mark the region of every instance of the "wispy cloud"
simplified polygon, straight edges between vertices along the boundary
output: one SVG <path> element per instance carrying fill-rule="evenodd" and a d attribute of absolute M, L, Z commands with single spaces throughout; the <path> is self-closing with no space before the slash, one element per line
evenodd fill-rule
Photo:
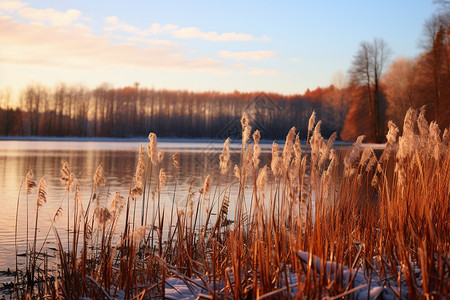
<path fill-rule="evenodd" d="M 275 75 L 279 75 L 282 73 L 276 70 L 265 69 L 255 68 L 251 68 L 251 70 L 247 73 L 251 75 L 265 76 L 269 75 L 271 76 Z"/>
<path fill-rule="evenodd" d="M 117 31 L 126 32 L 134 35 L 143 37 L 147 36 L 160 34 L 162 33 L 169 32 L 178 28 L 178 26 L 170 24 L 163 26 L 157 23 L 153 23 L 149 28 L 144 29 L 140 29 L 132 25 L 122 22 L 118 23 L 118 18 L 115 16 L 111 16 L 107 18 L 106 17 L 105 21 L 109 26 L 103 29 L 110 32 Z"/>
<path fill-rule="evenodd" d="M 196 27 L 188 27 L 180 28 L 179 26 L 172 24 L 167 24 L 163 26 L 161 24 L 155 23 L 151 24 L 149 28 L 142 29 L 124 22 L 119 22 L 117 16 L 110 16 L 105 19 L 106 24 L 111 25 L 104 28 L 104 30 L 112 32 L 113 31 L 120 31 L 144 37 L 147 36 L 161 34 L 169 34 L 175 38 L 180 39 L 201 39 L 211 41 L 267 41 L 271 40 L 267 36 L 255 37 L 250 34 L 230 32 L 220 34 L 214 31 L 206 32 Z"/>
<path fill-rule="evenodd" d="M 2 47 L 2 64 L 15 64 L 65 68 L 105 68 L 126 67 L 146 69 L 152 69 L 159 68 L 175 70 L 206 71 L 216 71 L 222 68 L 222 62 L 206 57 L 200 57 L 189 59 L 183 56 L 182 52 L 177 47 L 149 47 L 144 49 L 132 44 L 112 44 L 107 37 L 94 35 L 88 26 L 79 24 L 63 27 L 52 26 L 41 24 L 25 24 L 14 20 L 10 17 L 0 15 L 0 43 Z M 149 40 L 149 44 L 158 42 Z"/>
<path fill-rule="evenodd" d="M 266 41 L 269 40 L 268 37 L 264 36 L 260 38 L 255 37 L 249 34 L 240 33 L 236 33 L 232 32 L 219 34 L 213 31 L 209 32 L 202 32 L 199 28 L 193 27 L 186 28 L 182 28 L 174 31 L 172 33 L 175 38 L 186 39 L 198 38 L 211 41 L 243 41 L 262 40 Z"/>
<path fill-rule="evenodd" d="M 257 61 L 273 57 L 277 54 L 275 51 L 258 51 L 242 52 L 220 51 L 219 54 L 221 57 L 226 58 L 237 60 L 250 60 Z"/>
<path fill-rule="evenodd" d="M 105 23 L 110 25 L 114 25 L 118 24 L 118 18 L 115 16 L 110 16 L 111 17 L 107 17 L 105 20 Z"/>
<path fill-rule="evenodd" d="M 29 4 L 24 2 L 18 1 L 0 1 L 0 11 L 4 11 L 10 13 L 22 8 L 28 5 Z"/>
<path fill-rule="evenodd" d="M 22 17 L 34 21 L 50 22 L 51 25 L 56 26 L 67 26 L 71 24 L 75 21 L 78 20 L 82 13 L 78 10 L 70 9 L 65 12 L 58 11 L 54 9 L 50 8 L 46 9 L 38 9 L 27 7 L 26 8 L 20 9 L 17 13 Z"/>
<path fill-rule="evenodd" d="M 181 45 L 180 44 L 172 41 L 170 40 L 157 39 L 153 39 L 141 37 L 125 37 L 118 35 L 113 35 L 112 37 L 118 40 L 120 40 L 138 44 L 141 44 L 153 46 L 176 47 Z"/>

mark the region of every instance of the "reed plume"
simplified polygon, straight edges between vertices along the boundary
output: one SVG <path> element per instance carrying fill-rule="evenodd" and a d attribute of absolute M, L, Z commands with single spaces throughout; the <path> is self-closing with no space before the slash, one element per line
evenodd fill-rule
<path fill-rule="evenodd" d="M 145 169 L 145 158 L 143 152 L 143 147 L 141 144 L 139 152 L 139 156 L 134 179 L 135 184 L 132 190 L 131 191 L 131 197 L 133 198 L 137 195 L 142 195 L 143 193 L 143 184 Z"/>
<path fill-rule="evenodd" d="M 165 187 L 166 183 L 166 174 L 163 168 L 161 168 L 159 174 L 159 189 L 160 191 Z"/>
<path fill-rule="evenodd" d="M 108 209 L 109 208 L 103 207 L 99 207 L 96 211 L 95 213 L 97 222 L 98 222 L 99 226 L 103 227 L 112 219 L 112 215 Z"/>
<path fill-rule="evenodd" d="M 308 135 L 310 131 L 311 133 L 314 127 L 316 116 L 316 115 L 315 111 L 313 111 L 310 117 L 308 124 Z"/>
<path fill-rule="evenodd" d="M 322 146 L 320 151 L 320 155 L 319 166 L 323 166 L 327 160 L 331 158 L 330 156 L 330 152 L 332 148 L 333 144 L 336 139 L 337 135 L 335 131 L 329 138 L 325 146 L 324 147 L 325 143 L 322 143 Z"/>
<path fill-rule="evenodd" d="M 134 230 L 131 236 L 131 238 L 136 248 L 145 238 L 146 236 L 146 226 L 141 226 Z"/>
<path fill-rule="evenodd" d="M 411 108 L 407 112 L 404 121 L 403 129 L 403 133 L 401 137 L 399 137 L 399 148 L 397 152 L 397 158 L 403 163 L 407 158 L 412 157 L 419 145 L 418 144 L 419 136 L 415 132 L 414 128 L 417 120 L 417 111 Z"/>
<path fill-rule="evenodd" d="M 241 119 L 242 133 L 242 149 L 244 149 L 250 136 L 251 132 L 251 127 L 249 124 L 248 118 L 246 114 L 244 114 Z"/>
<path fill-rule="evenodd" d="M 387 140 L 385 148 L 380 158 L 380 160 L 385 161 L 387 161 L 390 157 L 395 155 L 397 153 L 398 147 L 397 136 L 399 132 L 399 130 L 395 123 L 391 121 L 388 122 L 388 127 L 389 129 L 387 135 L 386 133 L 386 138 Z"/>
<path fill-rule="evenodd" d="M 202 189 L 201 188 L 200 193 L 204 195 L 204 197 L 209 193 L 211 182 L 211 178 L 210 174 L 208 174 L 204 181 L 204 183 Z"/>
<path fill-rule="evenodd" d="M 61 160 L 61 168 L 60 172 L 61 174 L 61 178 L 60 180 L 62 184 L 66 186 L 66 190 L 69 192 L 71 191 L 74 181 L 75 177 L 73 173 L 70 172 L 70 169 L 69 164 L 67 161 L 63 160 L 62 162 Z"/>
<path fill-rule="evenodd" d="M 289 131 L 286 137 L 285 144 L 284 149 L 283 147 L 282 157 L 283 167 L 285 171 L 287 171 L 291 162 L 292 157 L 293 153 L 293 147 L 295 135 L 296 128 L 292 127 Z"/>
<path fill-rule="evenodd" d="M 281 163 L 282 163 L 281 159 L 279 155 L 279 151 L 278 144 L 274 141 L 272 145 L 272 152 L 271 169 L 273 176 L 277 177 L 281 176 L 282 169 L 281 168 Z"/>
<path fill-rule="evenodd" d="M 34 176 L 33 171 L 31 170 L 27 172 L 25 180 L 26 191 L 27 195 L 29 195 L 33 192 L 32 191 L 36 185 L 35 181 L 33 180 Z"/>
<path fill-rule="evenodd" d="M 235 164 L 234 167 L 233 171 L 236 178 L 238 178 L 240 181 L 241 176 L 239 167 L 237 167 L 239 166 Z"/>
<path fill-rule="evenodd" d="M 259 191 L 259 201 L 260 203 L 264 201 L 265 195 L 265 189 L 267 178 L 267 167 L 265 164 L 264 167 L 259 170 L 261 171 L 259 171 L 256 183 Z M 256 203 L 257 205 L 259 204 L 257 203 Z"/>
<path fill-rule="evenodd" d="M 254 134 L 253 135 L 254 144 L 253 149 L 253 157 L 252 162 L 253 160 L 253 166 L 254 170 L 257 170 L 259 166 L 260 160 L 261 151 L 261 147 L 259 146 L 260 134 L 259 130 L 255 130 Z"/>
<path fill-rule="evenodd" d="M 104 175 L 104 171 L 102 165 L 100 164 L 95 171 L 93 179 L 94 185 L 93 189 L 95 190 L 96 187 L 101 187 L 105 185 L 106 181 L 106 179 Z"/>
<path fill-rule="evenodd" d="M 180 168 L 180 160 L 179 155 L 180 154 L 177 153 L 173 154 L 172 158 L 173 160 L 173 164 L 177 170 L 178 169 Z"/>
<path fill-rule="evenodd" d="M 38 189 L 37 208 L 37 209 L 47 202 L 47 186 L 44 177 L 42 177 L 39 182 Z"/>
<path fill-rule="evenodd" d="M 161 163 L 163 161 L 164 157 L 164 153 L 163 151 L 159 151 L 158 154 L 158 163 Z"/>
<path fill-rule="evenodd" d="M 314 168 L 318 167 L 321 151 L 322 148 L 325 147 L 325 143 L 320 133 L 322 121 L 318 121 L 315 127 L 310 141 L 311 149 L 311 166 Z"/>
<path fill-rule="evenodd" d="M 434 121 L 430 123 L 429 139 L 428 144 L 429 144 L 431 148 L 429 152 L 436 162 L 437 161 L 438 161 L 443 153 L 442 141 L 440 135 L 440 130 L 438 124 Z"/>
<path fill-rule="evenodd" d="M 120 194 L 119 192 L 115 192 L 109 210 L 113 216 L 115 216 L 120 213 L 120 212 L 124 207 L 124 199 Z"/>
<path fill-rule="evenodd" d="M 344 174 L 345 176 L 349 176 L 353 175 L 356 171 L 355 164 L 357 161 L 360 155 L 363 150 L 362 141 L 363 141 L 365 137 L 364 135 L 360 135 L 355 142 L 352 147 L 350 151 L 348 152 L 344 158 Z"/>
<path fill-rule="evenodd" d="M 229 170 L 231 166 L 230 155 L 229 150 L 229 146 L 230 138 L 227 138 L 224 143 L 223 147 L 223 151 L 221 155 L 219 157 L 219 166 L 220 172 L 222 175 L 226 174 Z"/>
<path fill-rule="evenodd" d="M 158 160 L 157 149 L 157 138 L 156 134 L 152 132 L 148 135 L 149 143 L 147 146 L 147 150 L 149 158 L 150 158 L 153 165 L 157 165 Z"/>

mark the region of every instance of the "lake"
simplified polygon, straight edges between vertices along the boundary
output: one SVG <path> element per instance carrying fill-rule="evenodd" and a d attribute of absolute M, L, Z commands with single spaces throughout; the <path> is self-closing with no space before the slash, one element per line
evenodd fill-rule
<path fill-rule="evenodd" d="M 146 147 L 148 141 L 113 141 L 53 140 L 47 141 L 7 140 L 0 143 L 0 270 L 15 269 L 15 228 L 17 203 L 19 198 L 17 243 L 19 254 L 25 253 L 27 236 L 27 218 L 29 242 L 33 239 L 36 208 L 37 188 L 29 196 L 21 185 L 28 170 L 33 170 L 36 185 L 44 175 L 47 185 L 47 202 L 39 209 L 38 246 L 42 244 L 51 226 L 52 220 L 59 207 L 63 206 L 63 213 L 55 225 L 63 241 L 67 241 L 67 199 L 65 187 L 60 181 L 61 160 L 69 162 L 71 171 L 80 182 L 83 204 L 85 208 L 91 193 L 93 175 L 98 165 L 102 164 L 107 184 L 97 190 L 100 204 L 108 206 L 114 193 L 119 192 L 123 197 L 127 198 L 135 171 L 140 144 Z M 173 199 L 180 207 L 184 207 L 190 184 L 195 179 L 193 191 L 197 194 L 207 175 L 211 173 L 213 185 L 217 180 L 219 157 L 223 149 L 223 142 L 158 141 L 158 150 L 164 151 L 164 159 L 161 165 L 167 175 L 167 184 L 161 193 L 161 201 L 165 206 L 166 212 L 171 210 Z M 271 144 L 262 144 L 262 159 L 261 166 L 270 162 Z M 234 163 L 238 163 L 241 143 L 230 144 L 231 159 Z M 179 153 L 181 169 L 177 169 L 173 166 L 172 157 L 174 153 Z M 51 230 L 47 243 L 47 247 L 54 247 L 55 234 Z M 142 198 L 138 198 L 136 204 L 136 215 L 141 216 Z M 13 277 L 0 276 L 0 283 L 13 280 Z M 231 183 L 236 180 L 231 171 L 226 180 Z M 231 185 L 233 194 L 237 192 L 237 185 Z M 19 256 L 19 263 L 23 266 L 24 258 Z M 156 169 L 152 179 L 156 182 Z M 175 183 L 177 183 L 175 197 L 174 196 Z M 28 219 L 27 216 L 27 200 L 28 202 Z M 71 211 L 74 203 L 70 203 Z"/>

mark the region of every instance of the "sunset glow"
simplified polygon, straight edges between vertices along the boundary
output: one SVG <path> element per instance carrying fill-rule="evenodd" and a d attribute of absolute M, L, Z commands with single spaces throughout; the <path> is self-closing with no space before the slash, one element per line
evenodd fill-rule
<path fill-rule="evenodd" d="M 118 86 L 131 85 L 136 81 L 148 87 L 202 91 L 208 90 L 227 91 L 250 91 L 263 90 L 287 94 L 302 93 L 308 88 L 328 85 L 334 73 L 348 70 L 354 52 L 360 41 L 382 36 L 393 49 L 396 56 L 415 56 L 419 51 L 418 42 L 424 21 L 434 9 L 432 1 L 384 1 L 367 4 L 357 1 L 336 2 L 326 0 L 316 4 L 303 1 L 291 1 L 282 4 L 251 2 L 231 2 L 224 3 L 168 1 L 98 2 L 94 4 L 88 1 L 67 2 L 41 1 L 8 1 L 0 0 L 0 88 L 10 87 L 18 91 L 31 82 L 52 86 L 59 82 L 80 83 L 92 88 L 106 81 Z"/>

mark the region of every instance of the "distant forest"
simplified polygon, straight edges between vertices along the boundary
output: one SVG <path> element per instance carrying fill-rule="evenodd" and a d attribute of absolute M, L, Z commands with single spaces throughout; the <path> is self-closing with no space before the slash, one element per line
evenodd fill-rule
<path fill-rule="evenodd" d="M 233 135 L 243 113 L 247 114 L 254 128 L 262 132 L 263 138 L 274 139 L 283 138 L 292 126 L 296 126 L 305 138 L 308 119 L 314 109 L 319 118 L 323 119 L 322 132 L 326 135 L 341 131 L 348 108 L 348 99 L 343 91 L 333 87 L 308 92 L 303 95 L 285 96 L 267 93 L 231 93 L 209 92 L 197 93 L 185 91 L 155 90 L 136 85 L 131 87 L 115 88 L 104 84 L 92 90 L 79 86 L 68 86 L 62 83 L 53 89 L 37 84 L 32 84 L 22 91 L 20 97 L 20 108 L 0 108 L 0 136 L 53 136 L 58 137 L 69 136 L 92 137 L 146 137 L 150 131 L 161 137 L 212 138 L 225 138 L 226 134 Z"/>
<path fill-rule="evenodd" d="M 337 131 L 339 139 L 352 141 L 364 133 L 367 142 L 384 142 L 388 121 L 393 120 L 400 129 L 408 107 L 419 108 L 424 107 L 429 121 L 436 121 L 442 131 L 449 128 L 450 120 L 450 0 L 438 0 L 439 10 L 425 23 L 421 44 L 423 51 L 417 58 L 398 58 L 391 60 L 391 50 L 383 39 L 362 42 L 355 54 L 348 74 L 335 77 L 331 86 L 306 92 L 301 95 L 285 95 L 260 92 L 248 93 L 197 92 L 149 89 L 138 85 L 116 88 L 105 83 L 91 90 L 79 85 L 69 85 L 62 83 L 52 88 L 36 84 L 30 84 L 20 92 L 18 108 L 11 105 L 11 93 L 8 89 L 0 90 L 0 136 L 51 136 L 58 137 L 69 136 L 92 137 L 144 137 L 151 131 L 162 137 L 211 138 L 223 139 L 228 136 L 237 137 L 239 130 L 239 120 L 243 113 L 247 113 L 252 127 L 260 130 L 264 139 L 283 139 L 292 126 L 296 127 L 303 139 L 307 136 L 307 124 L 312 111 L 316 112 L 317 118 L 321 120 L 321 132 L 326 137 Z"/>

